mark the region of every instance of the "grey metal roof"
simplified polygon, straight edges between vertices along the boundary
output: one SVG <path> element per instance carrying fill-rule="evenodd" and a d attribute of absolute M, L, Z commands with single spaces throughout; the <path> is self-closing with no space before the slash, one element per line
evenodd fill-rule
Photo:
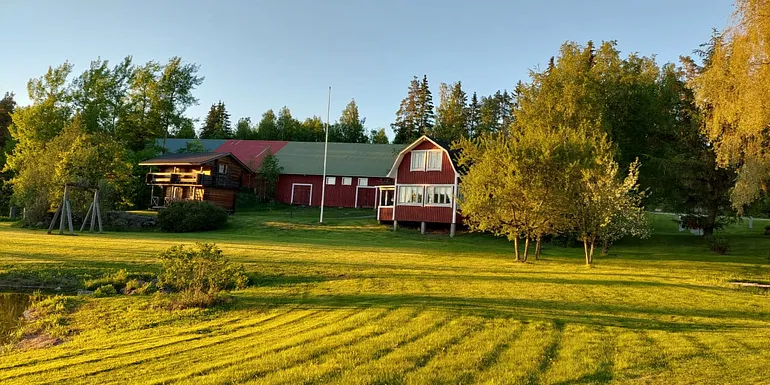
<path fill-rule="evenodd" d="M 227 153 L 204 152 L 206 153 L 171 153 L 148 160 L 140 162 L 139 165 L 201 165 L 220 158 L 231 155 L 232 154 Z"/>
<path fill-rule="evenodd" d="M 395 159 L 405 145 L 401 144 L 372 144 L 350 143 L 329 143 L 327 155 L 327 174 L 335 176 L 350 176 L 385 177 L 392 166 Z M 282 174 L 309 175 L 321 175 L 323 172 L 324 142 L 288 142 L 285 147 L 279 150 L 275 155 L 278 159 L 279 166 L 283 167 Z"/>

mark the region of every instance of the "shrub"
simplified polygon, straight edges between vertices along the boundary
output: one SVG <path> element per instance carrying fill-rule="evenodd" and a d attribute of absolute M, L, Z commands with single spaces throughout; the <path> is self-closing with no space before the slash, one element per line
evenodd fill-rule
<path fill-rule="evenodd" d="M 95 290 L 99 288 L 107 285 L 111 285 L 117 290 L 123 289 L 126 285 L 129 280 L 129 274 L 125 269 L 121 269 L 114 274 L 109 275 L 99 278 L 93 279 L 86 281 L 84 286 L 86 290 Z"/>
<path fill-rule="evenodd" d="M 710 249 L 711 250 L 719 255 L 723 255 L 727 254 L 730 248 L 729 242 L 727 238 L 715 236 L 714 234 L 710 236 L 706 237 L 706 241 Z"/>
<path fill-rule="evenodd" d="M 248 279 L 244 272 L 243 266 L 229 262 L 220 249 L 213 244 L 207 243 L 197 243 L 193 248 L 187 248 L 183 245 L 174 246 L 164 251 L 160 255 L 163 270 L 160 277 L 161 286 L 180 293 L 177 297 L 177 307 L 208 307 L 219 301 L 221 291 L 233 288 L 243 288 L 248 283 Z"/>
<path fill-rule="evenodd" d="M 157 219 L 159 227 L 164 231 L 171 232 L 187 232 L 206 231 L 219 229 L 225 226 L 228 216 L 226 211 L 208 202 L 194 201 L 182 201 L 171 203 L 168 207 L 162 210 L 158 214 Z"/>
<path fill-rule="evenodd" d="M 117 294 L 117 291 L 113 285 L 109 284 L 105 285 L 98 288 L 94 291 L 94 296 L 97 297 L 102 297 L 109 296 Z"/>

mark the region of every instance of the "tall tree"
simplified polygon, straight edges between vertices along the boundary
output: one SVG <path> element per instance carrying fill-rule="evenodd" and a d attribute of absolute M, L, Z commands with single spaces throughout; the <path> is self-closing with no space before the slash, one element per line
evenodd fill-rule
<path fill-rule="evenodd" d="M 410 82 L 407 95 L 401 102 L 400 106 L 396 114 L 396 121 L 390 125 L 395 134 L 394 143 L 408 143 L 419 137 L 420 133 L 420 119 L 418 109 L 418 95 L 420 92 L 420 82 L 416 76 Z"/>
<path fill-rule="evenodd" d="M 723 33 L 715 36 L 712 40 L 702 73 L 690 83 L 695 91 L 697 102 L 706 115 L 704 132 L 712 143 L 720 166 L 737 168 L 737 178 L 731 197 L 734 208 L 740 211 L 747 205 L 761 197 L 763 192 L 767 192 L 770 179 L 770 129 L 770 113 L 766 100 L 770 92 L 770 66 L 768 60 L 770 51 L 770 0 L 737 0 L 734 21 Z"/>
<path fill-rule="evenodd" d="M 364 126 L 365 118 L 360 117 L 357 105 L 354 99 L 352 99 L 343 110 L 338 124 L 341 138 L 340 142 L 355 143 L 364 143 L 368 141 L 365 132 Z"/>
<path fill-rule="evenodd" d="M 429 87 L 427 75 L 424 75 L 422 80 L 419 84 L 419 91 L 416 100 L 416 105 L 418 120 L 418 129 L 419 135 L 426 134 L 432 132 L 435 122 L 435 114 L 432 94 Z"/>
<path fill-rule="evenodd" d="M 435 138 L 447 142 L 452 142 L 468 135 L 468 130 L 467 125 L 469 121 L 469 111 L 467 107 L 467 96 L 462 89 L 461 81 L 459 81 L 450 86 L 443 83 L 440 86 L 440 103 L 437 109 L 437 113 L 436 126 L 429 134 Z"/>
<path fill-rule="evenodd" d="M 270 109 L 264 113 L 258 125 L 257 133 L 258 139 L 263 140 L 279 140 L 281 139 L 279 130 L 277 124 L 277 119 L 275 114 L 272 109 Z"/>
<path fill-rule="evenodd" d="M 481 124 L 481 106 L 478 99 L 476 92 L 474 92 L 469 103 L 467 111 L 467 124 L 466 124 L 468 131 L 466 135 L 470 138 L 474 138 L 478 136 L 478 130 Z"/>
<path fill-rule="evenodd" d="M 225 104 L 220 100 L 219 102 L 212 105 L 205 119 L 204 124 L 201 129 L 200 138 L 203 139 L 227 139 L 232 137 L 232 130 L 230 120 L 230 116 L 226 109 Z"/>
<path fill-rule="evenodd" d="M 389 144 L 389 139 L 384 128 L 381 128 L 377 130 L 371 130 L 370 136 L 372 145 L 373 144 Z"/>
<path fill-rule="evenodd" d="M 254 130 L 250 117 L 246 117 L 239 119 L 236 125 L 236 129 L 234 134 L 234 138 L 244 140 L 255 139 L 256 134 L 256 130 Z"/>
<path fill-rule="evenodd" d="M 157 107 L 164 138 L 175 133 L 180 127 L 183 121 L 185 112 L 187 108 L 198 103 L 198 99 L 193 96 L 193 90 L 203 82 L 204 78 L 197 76 L 199 65 L 191 63 L 184 63 L 180 57 L 173 57 L 163 66 L 162 71 L 158 80 L 158 105 Z"/>
<path fill-rule="evenodd" d="M 16 107 L 16 103 L 13 93 L 6 92 L 4 96 L 0 101 L 0 149 L 5 148 L 5 144 L 9 137 L 8 128 L 12 122 L 11 115 L 14 111 Z M 0 165 L 0 171 L 2 171 L 2 166 L 4 166 L 4 160 Z"/>
<path fill-rule="evenodd" d="M 149 61 L 143 65 L 135 67 L 129 83 L 128 95 L 129 101 L 127 106 L 128 110 L 126 118 L 117 124 L 116 133 L 120 140 L 127 144 L 128 148 L 134 151 L 142 150 L 149 143 L 160 137 L 163 137 L 162 125 L 160 121 L 160 91 L 158 82 L 162 66 L 154 61 Z"/>
<path fill-rule="evenodd" d="M 276 123 L 279 135 L 278 139 L 283 140 L 296 140 L 295 137 L 299 131 L 300 122 L 292 116 L 290 109 L 284 105 L 279 111 Z"/>
<path fill-rule="evenodd" d="M 325 128 L 326 126 L 322 119 L 318 116 L 314 116 L 306 119 L 301 123 L 301 129 L 305 134 L 306 141 L 313 142 L 317 142 L 324 141 L 325 133 Z"/>

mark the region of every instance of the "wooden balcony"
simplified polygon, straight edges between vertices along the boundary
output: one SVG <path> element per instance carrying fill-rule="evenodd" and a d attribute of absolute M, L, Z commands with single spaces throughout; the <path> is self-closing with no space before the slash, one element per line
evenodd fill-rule
<path fill-rule="evenodd" d="M 155 173 L 148 173 L 146 176 L 146 184 L 155 185 L 177 185 L 198 186 L 202 186 L 203 178 L 204 175 L 200 173 L 162 173 L 159 172 Z"/>
<path fill-rule="evenodd" d="M 236 189 L 240 187 L 240 180 L 231 179 L 228 174 L 223 174 L 215 173 L 211 175 L 207 175 L 200 173 L 169 173 L 155 172 L 147 174 L 145 182 L 149 185 L 172 186 L 190 186 L 227 188 Z"/>

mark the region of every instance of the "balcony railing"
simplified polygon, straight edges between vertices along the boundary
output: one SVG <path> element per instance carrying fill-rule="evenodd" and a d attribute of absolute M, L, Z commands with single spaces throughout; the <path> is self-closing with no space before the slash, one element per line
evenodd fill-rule
<path fill-rule="evenodd" d="M 146 176 L 146 184 L 167 185 L 189 185 L 193 186 L 198 185 L 202 185 L 203 174 L 197 173 L 148 173 Z"/>
<path fill-rule="evenodd" d="M 166 173 L 156 172 L 146 174 L 146 184 L 155 185 L 177 185 L 198 186 L 209 187 L 232 188 L 240 188 L 240 180 L 234 180 L 227 174 L 214 173 L 213 175 L 208 175 L 200 173 Z"/>

